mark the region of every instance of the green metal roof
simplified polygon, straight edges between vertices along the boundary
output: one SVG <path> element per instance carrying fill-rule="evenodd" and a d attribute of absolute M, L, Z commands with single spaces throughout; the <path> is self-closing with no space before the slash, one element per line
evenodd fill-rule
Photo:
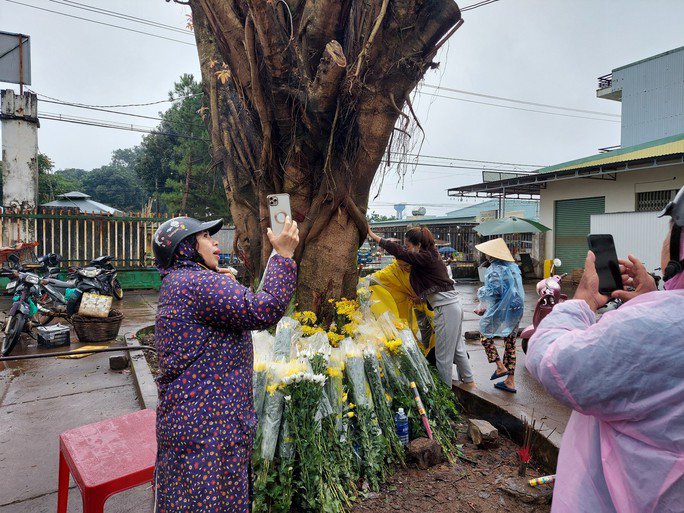
<path fill-rule="evenodd" d="M 539 169 L 537 173 L 544 173 L 554 171 L 587 167 L 619 162 L 623 162 L 651 157 L 662 156 L 672 154 L 684 153 L 684 133 L 629 147 L 598 154 L 583 158 L 570 161 Z"/>

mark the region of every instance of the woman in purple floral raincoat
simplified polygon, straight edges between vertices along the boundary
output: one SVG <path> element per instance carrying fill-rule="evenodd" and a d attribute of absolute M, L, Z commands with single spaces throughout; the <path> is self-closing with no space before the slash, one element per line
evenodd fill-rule
<path fill-rule="evenodd" d="M 163 223 L 155 234 L 154 249 L 162 279 L 155 330 L 160 370 L 158 381 L 157 435 L 158 449 L 155 479 L 156 486 L 155 509 L 157 513 L 203 513 L 216 512 L 245 513 L 250 511 L 250 483 L 249 468 L 256 421 L 252 391 L 253 352 L 250 330 L 264 329 L 276 323 L 283 314 L 294 292 L 296 279 L 296 265 L 291 258 L 299 240 L 296 223 L 288 221 L 281 235 L 275 236 L 269 230 L 268 235 L 277 254 L 270 260 L 261 293 L 256 294 L 236 282 L 233 276 L 218 267 L 218 243 L 210 236 L 220 229 L 223 221 L 201 222 L 191 218 L 175 218 Z"/>

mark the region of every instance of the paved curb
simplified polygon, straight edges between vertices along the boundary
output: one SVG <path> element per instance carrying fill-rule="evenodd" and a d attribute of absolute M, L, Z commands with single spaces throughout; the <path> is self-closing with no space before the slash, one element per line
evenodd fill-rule
<path fill-rule="evenodd" d="M 551 419 L 541 418 L 536 414 L 534 420 L 532 414 L 523 408 L 501 402 L 498 398 L 479 389 L 471 390 L 454 383 L 452 389 L 458 401 L 466 413 L 489 422 L 515 442 L 519 444 L 523 442 L 524 420 L 531 424 L 536 419 L 536 427 L 532 442 L 532 453 L 535 460 L 547 468 L 551 473 L 555 473 L 561 440 L 565 425 L 560 425 Z M 543 429 L 538 429 L 543 420 Z"/>
<path fill-rule="evenodd" d="M 142 350 L 138 351 L 130 351 L 130 363 L 131 372 L 140 404 L 142 409 L 148 409 L 157 410 L 158 394 L 157 387 Z M 138 347 L 141 345 L 134 335 L 126 335 L 126 342 L 129 347 Z"/>

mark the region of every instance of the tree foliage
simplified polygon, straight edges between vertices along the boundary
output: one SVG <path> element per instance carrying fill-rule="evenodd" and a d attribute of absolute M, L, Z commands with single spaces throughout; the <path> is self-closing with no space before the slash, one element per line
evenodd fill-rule
<path fill-rule="evenodd" d="M 374 223 L 372 222 L 377 222 L 394 220 L 397 218 L 394 216 L 388 216 L 379 214 L 374 211 L 369 214 L 367 214 L 367 218 L 369 222 Z"/>
<path fill-rule="evenodd" d="M 168 110 L 160 114 L 162 121 L 157 128 L 157 133 L 146 136 L 141 145 L 141 151 L 135 165 L 135 170 L 144 184 L 148 194 L 171 212 L 183 212 L 191 216 L 201 218 L 230 217 L 227 198 L 219 170 L 213 164 L 209 147 L 209 136 L 201 115 L 203 93 L 201 86 L 191 74 L 183 74 L 168 95 L 170 99 L 176 99 Z"/>

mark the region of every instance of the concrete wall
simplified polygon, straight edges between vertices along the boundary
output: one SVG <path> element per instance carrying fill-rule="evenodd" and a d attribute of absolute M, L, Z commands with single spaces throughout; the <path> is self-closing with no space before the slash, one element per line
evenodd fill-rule
<path fill-rule="evenodd" d="M 591 233 L 610 233 L 613 237 L 617 253 L 620 258 L 626 258 L 627 254 L 632 254 L 640 260 L 650 272 L 661 265 L 661 251 L 663 242 L 668 234 L 670 217 L 659 218 L 655 216 L 653 212 L 630 212 L 628 213 L 614 213 L 591 216 Z"/>
<path fill-rule="evenodd" d="M 37 98 L 35 94 L 26 93 L 22 96 L 17 95 L 11 90 L 3 90 L 1 97 L 2 134 L 3 188 L 3 206 L 27 209 L 32 209 L 37 206 L 38 194 L 38 180 L 37 157 L 38 153 L 37 134 Z"/>
<path fill-rule="evenodd" d="M 622 90 L 621 143 L 623 148 L 679 134 L 684 132 L 684 47 L 664 53 L 664 54 L 613 70 L 612 90 Z"/>
<path fill-rule="evenodd" d="M 554 225 L 555 201 L 561 200 L 597 197 L 605 196 L 605 207 L 606 213 L 624 212 L 633 212 L 635 209 L 636 193 L 643 192 L 678 189 L 684 186 L 684 164 L 648 169 L 641 171 L 633 171 L 617 174 L 617 180 L 579 179 L 565 180 L 554 182 L 549 182 L 546 189 L 541 191 L 540 210 L 540 222 L 553 229 Z M 554 258 L 554 236 L 552 231 L 545 236 L 545 258 Z"/>

